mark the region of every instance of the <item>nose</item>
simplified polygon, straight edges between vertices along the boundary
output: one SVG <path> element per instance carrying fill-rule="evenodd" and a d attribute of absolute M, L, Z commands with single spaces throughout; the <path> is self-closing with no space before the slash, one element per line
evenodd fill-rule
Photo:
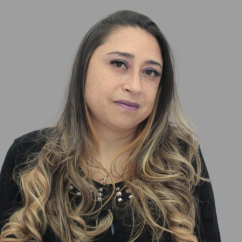
<path fill-rule="evenodd" d="M 142 92 L 142 85 L 141 80 L 140 73 L 136 71 L 133 71 L 133 73 L 130 73 L 130 74 L 127 78 L 123 86 L 123 90 L 125 91 L 129 91 L 130 92 L 134 95 L 140 95 Z"/>

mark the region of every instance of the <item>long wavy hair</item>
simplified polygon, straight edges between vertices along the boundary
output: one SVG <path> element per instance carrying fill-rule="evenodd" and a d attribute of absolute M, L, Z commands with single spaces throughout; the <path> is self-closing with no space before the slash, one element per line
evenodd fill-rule
<path fill-rule="evenodd" d="M 199 146 L 198 137 L 188 125 L 186 119 L 190 120 L 182 109 L 177 92 L 174 74 L 174 59 L 168 43 L 158 27 L 150 18 L 137 12 L 126 10 L 121 10 L 107 16 L 92 27 L 84 37 L 77 52 L 73 67 L 68 90 L 65 107 L 56 125 L 40 130 L 40 138 L 36 139 L 36 143 L 44 142 L 39 151 L 27 156 L 25 164 L 21 164 L 21 169 L 15 169 L 14 178 L 20 188 L 23 200 L 23 207 L 14 212 L 7 223 L 3 228 L 0 238 L 1 241 L 41 241 L 48 225 L 62 242 L 92 241 L 110 227 L 113 219 L 113 214 L 109 211 L 106 216 L 98 220 L 99 213 L 111 197 L 103 204 L 97 202 L 96 189 L 88 174 L 84 174 L 81 168 L 84 163 L 93 159 L 99 147 L 98 139 L 92 123 L 84 97 L 85 79 L 90 58 L 97 47 L 105 43 L 106 39 L 115 31 L 125 27 L 141 28 L 154 36 L 159 45 L 163 62 L 163 70 L 153 109 L 149 117 L 139 124 L 135 138 L 129 145 L 121 150 L 115 157 L 112 162 L 113 166 L 121 156 L 130 153 L 129 161 L 121 177 L 133 196 L 122 213 L 124 217 L 131 215 L 132 219 L 130 241 L 135 241 L 144 231 L 149 230 L 152 235 L 152 241 L 159 241 L 166 231 L 172 236 L 173 241 L 180 242 L 184 241 L 197 242 L 198 240 L 194 233 L 198 220 L 198 203 L 193 194 L 194 189 L 200 180 L 211 181 L 201 177 L 201 160 L 199 154 Z M 81 201 L 77 203 L 70 199 L 69 188 L 71 184 L 79 189 L 82 194 Z M 107 170 L 96 161 L 96 166 L 110 174 Z M 113 193 L 115 195 L 115 184 L 112 179 Z"/>

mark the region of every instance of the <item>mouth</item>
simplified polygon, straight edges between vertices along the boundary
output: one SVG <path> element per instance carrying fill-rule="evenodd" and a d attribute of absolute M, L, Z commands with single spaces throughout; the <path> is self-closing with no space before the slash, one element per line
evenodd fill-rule
<path fill-rule="evenodd" d="M 132 102 L 125 100 L 117 100 L 119 101 L 114 101 L 114 103 L 116 103 L 117 105 L 117 103 L 132 107 L 139 108 L 140 105 L 137 103 Z"/>
<path fill-rule="evenodd" d="M 126 100 L 117 100 L 119 101 L 114 101 L 115 104 L 124 109 L 128 111 L 134 111 L 138 109 L 139 108 L 139 104 L 137 103 L 133 103 Z"/>
<path fill-rule="evenodd" d="M 120 103 L 115 103 L 115 104 L 128 111 L 134 111 L 138 109 L 138 107 L 131 106 Z"/>

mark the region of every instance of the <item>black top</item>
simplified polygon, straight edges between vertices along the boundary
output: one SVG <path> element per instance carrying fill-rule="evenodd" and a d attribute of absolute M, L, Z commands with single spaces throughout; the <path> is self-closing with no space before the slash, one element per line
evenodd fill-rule
<path fill-rule="evenodd" d="M 13 180 L 12 177 L 13 169 L 18 165 L 24 163 L 24 154 L 31 152 L 38 152 L 45 143 L 37 145 L 34 141 L 38 134 L 39 130 L 35 130 L 16 139 L 14 141 L 7 153 L 1 170 L 0 181 L 0 231 L 7 221 L 7 220 L 14 211 L 15 209 L 23 206 L 19 188 Z M 195 189 L 194 196 L 199 199 L 199 206 L 201 221 L 200 229 L 201 231 L 201 242 L 221 242 L 216 212 L 213 190 L 210 182 L 200 181 L 199 185 Z M 113 223 L 107 231 L 100 236 L 98 236 L 103 238 L 95 240 L 101 242 L 108 241 L 123 242 L 128 241 L 129 235 L 130 235 L 127 229 L 119 219 L 118 211 L 114 211 L 109 203 L 103 210 L 100 215 L 101 216 L 106 213 L 108 213 L 108 208 L 112 211 L 114 218 Z M 46 231 L 43 237 L 43 242 L 57 242 L 58 240 L 49 226 Z M 122 192 L 122 195 L 114 197 L 121 208 L 124 201 L 129 199 L 130 194 L 127 192 Z M 199 148 L 202 165 L 202 177 L 209 178 L 209 175 L 200 149 Z M 102 194 L 104 195 L 109 193 L 112 186 L 105 186 L 95 181 L 94 183 L 98 189 L 103 188 Z M 149 233 L 145 232 L 136 240 L 137 242 L 142 241 L 152 241 Z M 165 232 L 163 242 L 172 242 L 171 237 L 169 233 Z M 118 189 L 125 185 L 123 182 L 119 182 L 114 185 Z M 70 190 L 74 193 L 79 192 L 74 188 Z M 197 235 L 196 229 L 195 234 Z"/>

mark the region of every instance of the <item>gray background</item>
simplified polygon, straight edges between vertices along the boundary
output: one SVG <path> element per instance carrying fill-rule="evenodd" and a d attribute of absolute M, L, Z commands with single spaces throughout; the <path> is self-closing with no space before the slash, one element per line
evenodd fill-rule
<path fill-rule="evenodd" d="M 117 10 L 128 9 L 143 13 L 155 21 L 170 43 L 174 52 L 176 61 L 176 75 L 181 103 L 185 111 L 194 123 L 198 132 L 201 147 L 209 172 L 213 187 L 220 230 L 223 241 L 239 238 L 240 230 L 239 223 L 241 215 L 241 210 L 239 204 L 239 183 L 241 156 L 241 61 L 241 14 L 239 1 L 199 1 L 147 1 L 147 3 L 139 1 L 38 1 L 21 1 L 0 1 L 0 86 L 0 106 L 1 110 L 0 141 L 0 168 L 8 149 L 14 139 L 28 132 L 48 126 L 54 125 L 58 118 L 63 104 L 63 96 L 69 80 L 71 69 L 77 49 L 85 33 L 98 21 L 109 14 Z"/>

